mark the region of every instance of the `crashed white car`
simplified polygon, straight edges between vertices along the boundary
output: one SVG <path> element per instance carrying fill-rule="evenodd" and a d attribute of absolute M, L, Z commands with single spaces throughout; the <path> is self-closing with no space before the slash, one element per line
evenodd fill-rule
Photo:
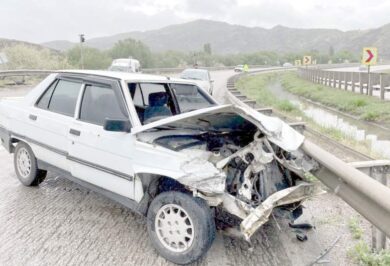
<path fill-rule="evenodd" d="M 21 183 L 27 186 L 37 185 L 43 181 L 48 171 L 53 171 L 88 188 L 96 191 L 142 214 L 147 216 L 147 227 L 151 242 L 158 252 L 170 261 L 180 264 L 185 264 L 195 261 L 205 254 L 213 242 L 216 231 L 215 221 L 222 216 L 232 217 L 226 226 L 238 229 L 243 238 L 249 240 L 259 227 L 266 223 L 272 212 L 282 213 L 293 219 L 300 215 L 302 201 L 319 192 L 317 187 L 305 180 L 306 173 L 317 167 L 317 163 L 300 151 L 304 137 L 281 120 L 263 115 L 253 110 L 230 105 L 218 105 L 206 92 L 189 81 L 156 76 L 103 71 L 69 71 L 51 74 L 25 97 L 4 99 L 0 103 L 0 135 L 2 143 L 8 151 L 14 153 L 15 172 Z"/>

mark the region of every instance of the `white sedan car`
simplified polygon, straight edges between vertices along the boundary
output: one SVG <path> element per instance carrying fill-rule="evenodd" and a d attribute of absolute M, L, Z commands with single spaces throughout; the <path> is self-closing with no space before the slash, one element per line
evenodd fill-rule
<path fill-rule="evenodd" d="M 230 216 L 224 227 L 233 227 L 247 240 L 267 221 L 272 212 L 294 219 L 302 213 L 301 202 L 318 192 L 317 186 L 304 180 L 307 172 L 316 168 L 316 163 L 300 150 L 304 137 L 279 119 L 266 116 L 253 110 L 230 105 L 219 105 L 201 88 L 189 81 L 149 75 L 102 71 L 65 71 L 49 75 L 25 97 L 4 99 L 0 103 L 0 136 L 2 145 L 14 155 L 15 174 L 24 186 L 37 186 L 45 179 L 47 172 L 51 171 L 100 193 L 147 217 L 147 227 L 151 243 L 162 256 L 175 263 L 186 264 L 196 260 L 206 253 L 213 241 L 216 233 L 215 220 L 222 214 Z"/>
<path fill-rule="evenodd" d="M 186 69 L 180 74 L 180 78 L 190 80 L 194 80 L 197 84 L 197 85 L 201 87 L 212 95 L 213 91 L 213 86 L 214 80 L 211 79 L 209 71 L 204 69 Z"/>

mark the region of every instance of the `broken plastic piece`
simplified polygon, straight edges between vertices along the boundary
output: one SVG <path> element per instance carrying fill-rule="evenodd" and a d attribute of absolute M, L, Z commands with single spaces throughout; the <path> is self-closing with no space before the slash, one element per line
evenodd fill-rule
<path fill-rule="evenodd" d="M 296 234 L 296 236 L 298 240 L 303 242 L 308 240 L 308 239 L 307 235 L 301 232 L 300 232 Z"/>
<path fill-rule="evenodd" d="M 315 227 L 308 223 L 303 223 L 295 224 L 289 223 L 289 227 L 296 229 L 300 229 L 309 230 L 313 228 Z"/>

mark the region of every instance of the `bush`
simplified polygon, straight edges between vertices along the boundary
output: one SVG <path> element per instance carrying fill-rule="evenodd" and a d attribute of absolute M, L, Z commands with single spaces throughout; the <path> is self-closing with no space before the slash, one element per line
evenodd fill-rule
<path fill-rule="evenodd" d="M 292 103 L 287 100 L 283 100 L 278 103 L 277 104 L 277 108 L 281 110 L 286 112 L 290 112 L 297 109 Z"/>
<path fill-rule="evenodd" d="M 35 47 L 22 44 L 18 44 L 13 46 L 5 48 L 4 51 L 9 61 L 7 64 L 7 69 L 49 69 L 47 70 L 56 69 L 63 69 L 71 67 L 65 56 L 57 52 L 52 51 L 48 49 L 40 49 Z"/>
<path fill-rule="evenodd" d="M 361 241 L 353 247 L 353 248 L 348 251 L 348 255 L 357 263 L 361 265 L 374 266 L 379 266 L 390 265 L 390 251 L 383 250 L 380 252 L 376 253 L 372 252 L 370 248 L 367 244 L 362 241 Z"/>

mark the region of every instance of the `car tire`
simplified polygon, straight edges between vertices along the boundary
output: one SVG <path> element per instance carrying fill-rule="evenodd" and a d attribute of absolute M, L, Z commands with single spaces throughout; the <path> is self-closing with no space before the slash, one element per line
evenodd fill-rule
<path fill-rule="evenodd" d="M 154 199 L 149 207 L 147 218 L 147 226 L 149 237 L 154 247 L 163 257 L 172 262 L 178 264 L 188 264 L 199 259 L 207 252 L 215 238 L 216 230 L 214 219 L 210 209 L 206 202 L 200 198 L 194 198 L 193 196 L 180 192 L 171 191 L 161 193 Z"/>
<path fill-rule="evenodd" d="M 37 168 L 37 161 L 35 155 L 27 143 L 19 142 L 16 147 L 14 153 L 14 166 L 16 174 L 21 183 L 26 186 L 37 186 L 45 179 L 47 172 Z"/>

